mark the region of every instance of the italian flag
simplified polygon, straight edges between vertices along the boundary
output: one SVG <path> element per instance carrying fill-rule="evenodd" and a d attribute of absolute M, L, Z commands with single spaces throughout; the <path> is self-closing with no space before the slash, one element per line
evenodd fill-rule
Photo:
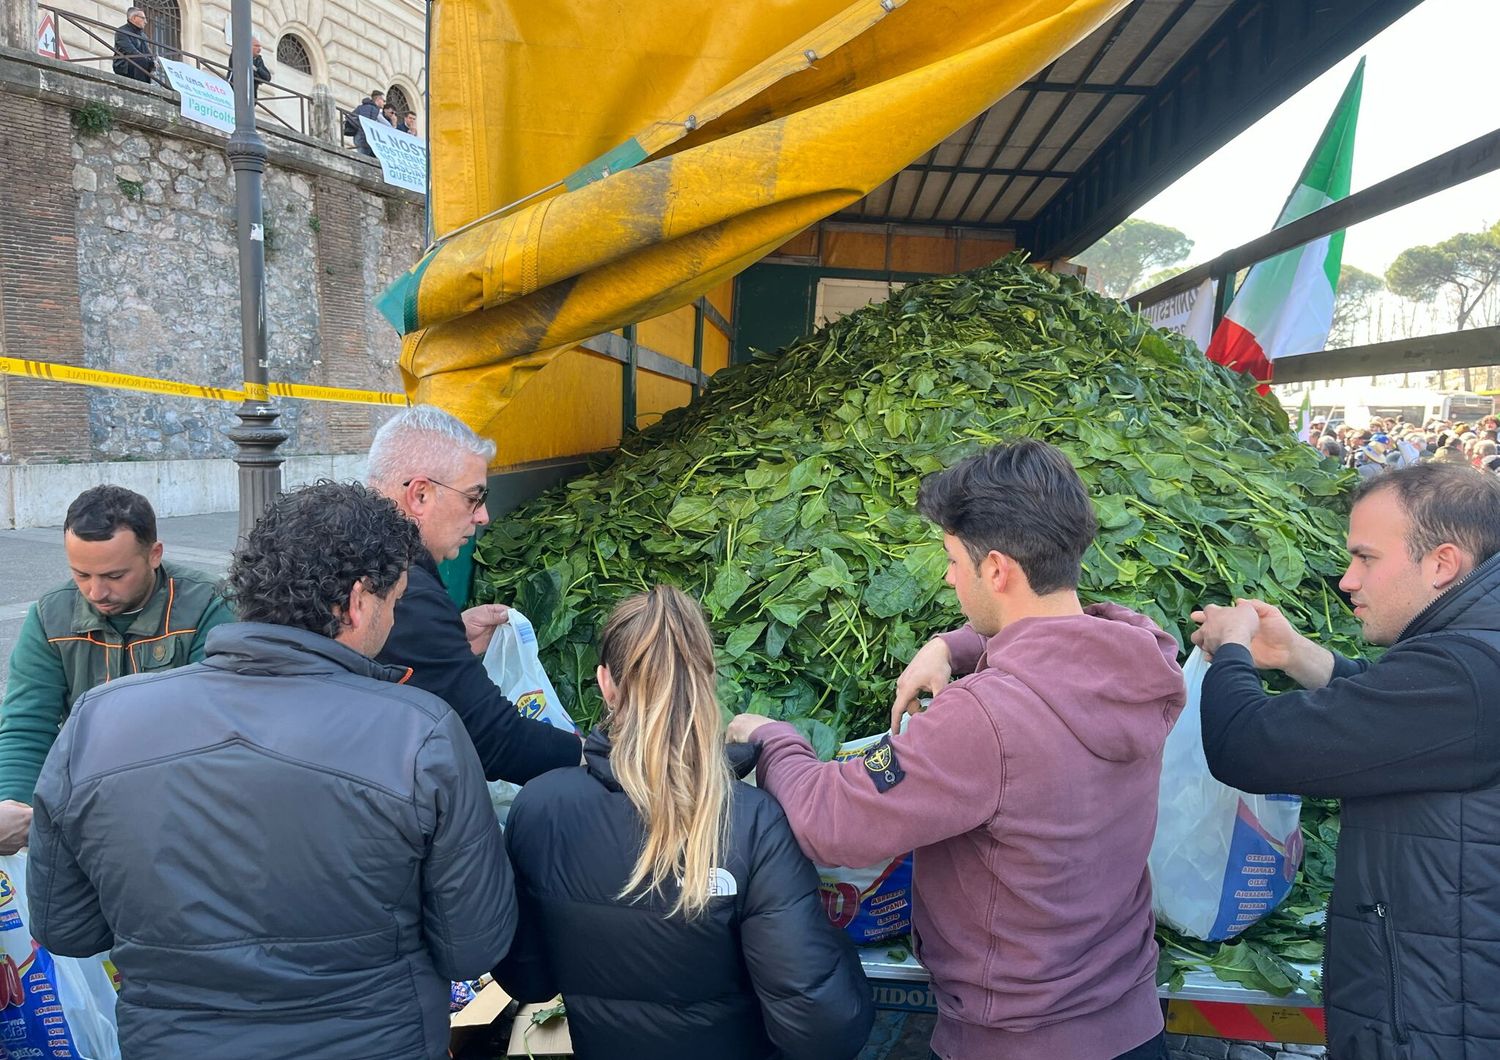
<path fill-rule="evenodd" d="M 1312 413 L 1310 397 L 1311 389 L 1304 392 L 1298 415 L 1297 437 L 1302 442 L 1311 444 L 1313 440 L 1311 436 L 1311 427 Z"/>
<path fill-rule="evenodd" d="M 1324 348 L 1331 326 L 1345 234 L 1342 230 L 1253 265 L 1212 337 L 1206 356 L 1214 361 L 1265 382 L 1272 378 L 1272 365 L 1279 357 L 1317 352 Z M 1361 59 L 1274 227 L 1279 228 L 1349 194 L 1355 136 L 1365 63 Z"/>

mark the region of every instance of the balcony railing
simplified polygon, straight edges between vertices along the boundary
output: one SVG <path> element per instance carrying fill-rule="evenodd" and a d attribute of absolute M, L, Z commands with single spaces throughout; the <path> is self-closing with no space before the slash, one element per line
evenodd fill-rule
<path fill-rule="evenodd" d="M 313 118 L 317 101 L 311 96 L 273 82 L 258 85 L 255 111 L 258 125 L 264 128 L 280 128 L 311 137 L 319 136 Z M 87 39 L 92 54 L 69 56 L 58 61 L 72 63 L 112 63 L 117 58 L 128 57 L 117 51 L 114 44 L 115 27 L 101 21 L 41 3 L 38 11 L 52 13 L 60 41 L 64 24 L 75 29 Z M 157 57 L 189 63 L 224 79 L 229 80 L 228 66 L 221 62 L 175 48 L 158 48 Z M 336 105 L 331 129 L 323 132 L 336 136 L 341 147 L 351 147 L 350 138 L 344 134 L 344 123 L 352 113 Z M 150 75 L 152 82 L 172 92 L 172 86 L 159 70 Z"/>

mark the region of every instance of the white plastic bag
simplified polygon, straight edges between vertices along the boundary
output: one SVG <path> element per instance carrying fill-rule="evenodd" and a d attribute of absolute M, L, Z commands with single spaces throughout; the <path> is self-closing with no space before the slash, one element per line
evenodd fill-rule
<path fill-rule="evenodd" d="M 1303 854 L 1299 797 L 1286 795 L 1250 795 L 1224 785 L 1210 775 L 1202 747 L 1201 688 L 1208 666 L 1200 649 L 1194 649 L 1183 669 L 1187 692 L 1186 706 L 1165 744 L 1161 777 L 1157 828 L 1149 859 L 1153 892 L 1153 908 L 1159 920 L 1182 933 L 1200 939 L 1218 941 L 1232 938 L 1275 909 L 1290 890 Z"/>
<path fill-rule="evenodd" d="M 507 622 L 496 628 L 483 660 L 487 674 L 524 717 L 542 721 L 569 732 L 577 732 L 576 726 L 564 708 L 540 662 L 534 628 L 526 615 L 510 607 Z M 493 806 L 502 825 L 507 820 L 510 805 L 520 787 L 507 781 L 491 781 L 489 787 Z"/>
<path fill-rule="evenodd" d="M 570 732 L 576 732 L 576 727 L 564 709 L 539 659 L 536 635 L 532 623 L 518 610 L 510 608 L 507 622 L 496 628 L 484 657 L 484 666 L 490 678 L 512 702 L 524 717 L 541 720 Z"/>
<path fill-rule="evenodd" d="M 820 895 L 827 915 L 832 923 L 843 930 L 858 944 L 869 944 L 911 931 L 912 913 L 912 853 L 907 852 L 874 865 L 860 868 L 816 865 L 820 880 Z M 862 758 L 885 734 L 844 742 L 835 753 L 834 761 Z"/>
<path fill-rule="evenodd" d="M 0 1055 L 7 1057 L 73 1057 L 79 1060 L 120 1060 L 115 1018 L 116 990 L 112 966 L 104 955 L 81 959 L 54 956 L 32 940 L 25 889 L 26 857 L 24 853 L 0 857 Z"/>

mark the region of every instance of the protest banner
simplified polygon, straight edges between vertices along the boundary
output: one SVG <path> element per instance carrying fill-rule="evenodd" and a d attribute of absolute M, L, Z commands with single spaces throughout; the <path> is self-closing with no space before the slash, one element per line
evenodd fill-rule
<path fill-rule="evenodd" d="M 1205 280 L 1201 285 L 1149 306 L 1143 307 L 1140 312 L 1157 328 L 1183 335 L 1203 350 L 1207 349 L 1213 330 L 1213 312 L 1215 281 Z"/>
<path fill-rule="evenodd" d="M 181 114 L 185 119 L 232 134 L 235 127 L 234 101 L 231 86 L 227 81 L 213 74 L 170 59 L 158 58 L 158 62 L 181 97 Z"/>
<path fill-rule="evenodd" d="M 427 190 L 427 172 L 428 160 L 426 143 L 417 137 L 361 115 L 360 123 L 367 141 L 381 164 L 385 181 L 392 185 L 425 194 Z"/>

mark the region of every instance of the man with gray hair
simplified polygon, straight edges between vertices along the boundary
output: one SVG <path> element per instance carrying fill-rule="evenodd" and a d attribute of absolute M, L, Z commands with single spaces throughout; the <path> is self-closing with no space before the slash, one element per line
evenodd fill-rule
<path fill-rule="evenodd" d="M 115 74 L 145 83 L 151 83 L 156 66 L 156 60 L 145 32 L 146 14 L 142 7 L 133 6 L 128 9 L 126 23 L 116 30 L 112 68 Z"/>
<path fill-rule="evenodd" d="M 396 606 L 392 631 L 378 661 L 411 669 L 410 683 L 445 699 L 462 720 L 479 755 L 487 778 L 521 784 L 553 768 L 582 764 L 581 740 L 542 721 L 524 718 L 488 677 L 481 660 L 495 628 L 507 619 L 504 607 L 488 604 L 460 613 L 438 576 L 437 563 L 456 557 L 466 541 L 490 518 L 486 509 L 488 463 L 496 453 L 494 443 L 481 439 L 462 421 L 435 406 L 417 405 L 403 410 L 379 429 L 369 452 L 368 484 L 393 501 L 419 528 L 423 547 L 410 566 L 408 588 Z"/>

